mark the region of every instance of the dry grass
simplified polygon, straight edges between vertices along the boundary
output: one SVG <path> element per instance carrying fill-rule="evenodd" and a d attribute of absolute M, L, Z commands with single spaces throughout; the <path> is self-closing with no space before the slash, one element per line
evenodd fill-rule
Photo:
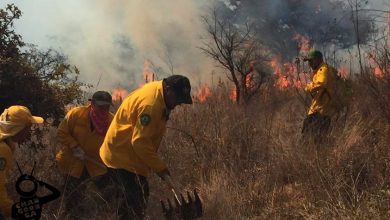
<path fill-rule="evenodd" d="M 240 107 L 228 100 L 228 92 L 225 86 L 219 84 L 213 91 L 214 95 L 204 103 L 180 107 L 172 115 L 166 135 L 162 143 L 161 152 L 181 190 L 199 189 L 205 208 L 205 219 L 390 219 L 390 125 L 383 113 L 383 109 L 378 108 L 376 96 L 371 95 L 369 86 L 359 78 L 354 81 L 355 94 L 353 103 L 346 115 L 333 121 L 331 134 L 327 142 L 319 146 L 301 139 L 300 131 L 305 112 L 305 108 L 294 91 L 280 91 L 270 85 L 248 106 Z M 46 129 L 43 148 L 20 147 L 17 153 L 17 159 L 22 164 L 33 159 L 38 162 L 36 176 L 61 188 L 64 179 L 59 175 L 54 162 L 54 155 L 58 148 L 53 139 L 55 128 Z M 80 205 L 87 205 L 89 219 L 114 219 L 115 204 L 105 204 L 90 186 L 84 201 L 80 201 Z M 150 180 L 151 194 L 149 202 L 148 215 L 150 219 L 162 219 L 159 200 L 171 196 L 157 176 L 152 176 Z M 66 219 L 67 215 L 61 212 L 61 199 L 45 207 L 44 219 Z M 96 203 L 103 204 L 103 208 L 97 208 Z"/>

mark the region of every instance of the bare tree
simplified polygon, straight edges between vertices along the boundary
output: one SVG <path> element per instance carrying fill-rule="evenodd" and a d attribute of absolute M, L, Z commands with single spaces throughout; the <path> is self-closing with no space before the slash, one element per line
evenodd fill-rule
<path fill-rule="evenodd" d="M 265 72 L 261 71 L 262 61 L 265 60 L 262 54 L 261 44 L 255 38 L 252 32 L 251 26 L 247 24 L 240 26 L 234 24 L 228 20 L 221 20 L 218 15 L 215 9 L 209 17 L 203 17 L 204 24 L 206 25 L 208 38 L 200 48 L 204 53 L 210 57 L 226 70 L 227 78 L 235 85 L 236 101 L 237 103 L 248 102 L 253 95 L 260 91 L 261 85 L 265 82 L 266 76 Z"/>

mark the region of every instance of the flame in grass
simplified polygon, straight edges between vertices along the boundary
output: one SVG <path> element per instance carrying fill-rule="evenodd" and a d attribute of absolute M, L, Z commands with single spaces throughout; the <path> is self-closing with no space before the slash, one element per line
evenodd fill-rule
<path fill-rule="evenodd" d="M 276 77 L 276 81 L 275 86 L 279 88 L 280 89 L 284 89 L 288 87 L 290 83 L 289 82 L 286 75 L 283 74 L 282 68 L 278 57 L 273 57 L 270 63 L 271 67 L 273 70 Z M 286 64 L 285 63 L 284 67 L 288 67 L 290 65 Z"/>
<path fill-rule="evenodd" d="M 194 98 L 195 98 L 198 102 L 203 103 L 212 95 L 210 87 L 206 83 L 204 84 L 198 88 L 198 89 Z"/>
<path fill-rule="evenodd" d="M 144 60 L 143 69 L 143 83 L 147 83 L 150 82 L 155 81 L 155 75 L 151 67 L 152 65 L 150 61 L 146 59 Z"/>
<path fill-rule="evenodd" d="M 385 78 L 384 77 L 384 73 L 380 67 L 376 66 L 375 68 L 374 66 L 373 72 L 374 76 L 379 79 Z"/>
<path fill-rule="evenodd" d="M 385 75 L 383 70 L 381 68 L 375 57 L 375 55 L 371 53 L 369 53 L 368 56 L 368 62 L 371 68 L 371 71 L 374 76 L 379 79 L 383 79 Z"/>
<path fill-rule="evenodd" d="M 255 83 L 253 78 L 253 74 L 251 73 L 250 73 L 246 75 L 245 85 L 247 90 L 250 90 L 254 88 L 255 87 Z M 235 87 L 231 89 L 230 96 L 229 95 L 230 100 L 235 101 L 237 100 L 237 92 Z M 253 71 L 253 66 L 251 66 L 251 71 Z"/>
<path fill-rule="evenodd" d="M 340 77 L 345 79 L 348 78 L 349 74 L 349 69 L 347 67 L 344 66 L 340 67 L 338 70 L 337 68 L 338 74 Z"/>
<path fill-rule="evenodd" d="M 298 59 L 293 62 L 287 62 L 283 63 L 281 62 L 279 57 L 275 57 L 270 61 L 270 65 L 273 70 L 274 74 L 275 74 L 276 80 L 275 86 L 280 89 L 283 90 L 289 88 L 303 88 L 306 84 L 307 80 L 305 75 L 304 73 L 299 71 L 299 61 Z"/>
<path fill-rule="evenodd" d="M 235 101 L 236 101 L 237 97 L 237 93 L 235 88 L 234 87 L 231 91 L 230 96 L 229 95 L 230 100 Z"/>
<path fill-rule="evenodd" d="M 113 90 L 112 95 L 113 102 L 118 103 L 122 103 L 123 99 L 128 95 L 128 91 L 122 88 L 117 88 Z"/>

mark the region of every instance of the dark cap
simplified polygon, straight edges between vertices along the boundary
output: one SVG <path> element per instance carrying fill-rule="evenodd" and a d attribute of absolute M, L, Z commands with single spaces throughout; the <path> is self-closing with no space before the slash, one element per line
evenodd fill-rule
<path fill-rule="evenodd" d="M 91 99 L 89 99 L 90 102 L 91 100 L 93 104 L 101 106 L 104 105 L 113 105 L 112 101 L 112 97 L 108 92 L 104 91 L 98 91 L 94 93 Z"/>
<path fill-rule="evenodd" d="M 318 58 L 323 58 L 323 56 L 321 52 L 317 50 L 311 50 L 311 52 L 310 50 L 304 58 L 304 61 L 307 61 L 313 59 L 317 57 Z"/>
<path fill-rule="evenodd" d="M 191 89 L 190 81 L 187 77 L 180 75 L 172 75 L 164 79 L 165 83 L 172 88 L 176 96 L 178 102 L 188 104 L 192 104 Z"/>

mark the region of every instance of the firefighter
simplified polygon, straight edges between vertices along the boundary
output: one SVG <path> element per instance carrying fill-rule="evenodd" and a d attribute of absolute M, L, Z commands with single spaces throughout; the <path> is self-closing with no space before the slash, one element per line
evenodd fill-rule
<path fill-rule="evenodd" d="M 312 82 L 308 84 L 305 88 L 305 92 L 311 95 L 312 99 L 306 118 L 304 120 L 302 132 L 304 135 L 313 136 L 317 142 L 321 142 L 323 138 L 327 135 L 331 122 L 331 118 L 337 111 L 333 102 L 335 91 L 335 77 L 337 73 L 334 68 L 330 66 L 324 62 L 322 53 L 317 50 L 311 50 L 304 59 L 304 61 L 308 61 L 309 65 L 313 71 L 313 75 Z"/>
<path fill-rule="evenodd" d="M 191 87 L 188 78 L 180 75 L 172 75 L 160 81 L 151 82 L 136 90 L 129 95 L 123 102 L 116 113 L 105 138 L 103 144 L 100 149 L 100 155 L 104 163 L 113 173 L 116 178 L 117 184 L 121 186 L 126 198 L 121 204 L 119 210 L 119 217 L 123 219 L 142 219 L 144 216 L 149 194 L 149 189 L 147 177 L 153 171 L 166 182 L 170 188 L 174 188 L 170 177 L 170 173 L 165 163 L 157 154 L 158 149 L 166 128 L 166 124 L 170 113 L 177 105 L 186 104 L 192 104 L 192 99 L 190 93 Z"/>
<path fill-rule="evenodd" d="M 31 128 L 33 124 L 40 124 L 44 122 L 43 118 L 32 115 L 29 109 L 23 106 L 19 106 L 15 105 L 8 108 L 0 115 L 0 220 L 2 217 L 11 217 L 11 210 L 13 203 L 9 197 L 7 193 L 5 185 L 10 171 L 15 164 L 13 153 L 16 144 L 21 143 L 26 140 L 30 138 L 31 134 Z"/>
<path fill-rule="evenodd" d="M 56 155 L 57 164 L 61 172 L 66 176 L 65 181 L 64 191 L 66 211 L 70 211 L 82 197 L 82 191 L 86 188 L 84 182 L 91 179 L 101 191 L 107 186 L 110 180 L 109 175 L 106 168 L 102 162 L 99 155 L 99 149 L 103 141 L 109 125 L 114 115 L 108 111 L 112 103 L 112 97 L 107 91 L 97 91 L 92 96 L 90 105 L 75 108 L 70 110 L 66 115 L 63 121 L 60 123 L 57 134 L 57 140 L 61 147 L 60 151 Z"/>

